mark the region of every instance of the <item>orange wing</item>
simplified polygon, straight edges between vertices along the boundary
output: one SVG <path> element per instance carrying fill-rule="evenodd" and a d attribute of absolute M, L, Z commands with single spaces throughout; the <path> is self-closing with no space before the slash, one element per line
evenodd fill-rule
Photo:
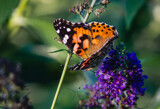
<path fill-rule="evenodd" d="M 88 26 L 88 28 L 80 27 L 76 27 L 73 29 L 75 32 L 75 33 L 72 37 L 73 40 L 72 41 L 73 45 L 74 43 L 73 52 L 79 56 L 80 58 L 85 59 L 89 57 L 90 56 L 89 54 L 89 50 L 91 46 L 91 42 L 90 44 L 91 40 L 91 28 L 90 30 Z"/>
<path fill-rule="evenodd" d="M 89 24 L 89 25 L 92 29 L 92 37 L 91 46 L 91 50 L 89 52 L 90 56 L 91 55 L 97 52 L 105 46 L 106 46 L 106 44 L 110 42 L 112 39 L 116 39 L 118 37 L 118 33 L 114 26 L 109 25 L 104 23 L 92 22 L 90 23 Z"/>

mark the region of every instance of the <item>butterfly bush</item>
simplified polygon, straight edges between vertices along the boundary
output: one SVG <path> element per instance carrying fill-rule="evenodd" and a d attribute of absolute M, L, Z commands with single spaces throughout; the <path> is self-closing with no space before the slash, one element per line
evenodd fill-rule
<path fill-rule="evenodd" d="M 8 59 L 4 58 L 0 58 L 0 109 L 33 109 L 33 108 L 28 97 L 28 95 L 23 93 L 26 85 L 25 84 L 19 77 L 21 73 L 21 68 L 19 64 L 15 64 L 8 61 Z"/>
<path fill-rule="evenodd" d="M 126 108 L 124 109 L 132 108 L 136 107 L 136 102 L 138 98 L 138 94 L 139 95 L 143 96 L 146 89 L 141 87 L 144 85 L 144 80 L 147 79 L 147 76 L 142 74 L 142 72 L 143 72 L 141 63 L 136 56 L 137 55 L 133 52 L 131 53 L 127 52 L 125 48 L 123 43 L 122 43 L 116 47 L 116 49 L 111 50 L 109 53 L 109 57 L 106 57 L 101 64 L 95 74 L 97 78 L 97 82 L 92 86 L 86 85 L 85 84 L 84 89 L 88 90 L 87 94 L 89 98 L 86 100 L 81 100 L 80 103 L 80 107 L 83 108 L 100 108 L 104 109 L 119 108 Z"/>

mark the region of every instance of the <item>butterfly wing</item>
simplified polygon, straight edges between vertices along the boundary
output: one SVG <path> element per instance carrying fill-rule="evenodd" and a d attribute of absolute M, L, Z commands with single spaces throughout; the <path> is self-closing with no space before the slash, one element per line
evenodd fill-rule
<path fill-rule="evenodd" d="M 108 53 L 112 48 L 113 44 L 113 42 L 117 37 L 118 39 L 118 33 L 114 26 L 111 26 L 107 24 L 103 23 L 102 23 L 93 22 L 89 24 L 92 29 L 92 34 L 91 38 L 92 37 L 90 49 L 89 51 L 90 57 L 89 57 L 80 63 L 70 68 L 70 70 L 77 70 L 88 69 L 93 68 L 99 65 L 103 59 Z"/>
<path fill-rule="evenodd" d="M 93 22 L 89 23 L 89 24 L 92 29 L 92 34 L 91 49 L 90 54 L 94 54 L 104 47 L 105 46 L 110 42 L 114 40 L 112 39 L 116 39 L 118 37 L 118 33 L 114 26 L 109 25 L 105 23 Z"/>
<path fill-rule="evenodd" d="M 91 28 L 88 24 L 80 23 L 72 23 L 63 19 L 58 19 L 56 20 L 55 20 L 53 25 L 54 25 L 56 31 L 60 38 L 61 43 L 62 42 L 71 50 L 82 59 L 86 59 L 90 56 L 89 53 L 89 49 L 91 45 L 91 43 L 90 43 L 92 39 L 91 36 L 92 32 Z"/>

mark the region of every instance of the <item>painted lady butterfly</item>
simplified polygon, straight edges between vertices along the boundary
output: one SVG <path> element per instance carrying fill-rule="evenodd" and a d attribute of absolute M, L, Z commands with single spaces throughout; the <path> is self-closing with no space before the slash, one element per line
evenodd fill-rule
<path fill-rule="evenodd" d="M 72 23 L 61 18 L 54 21 L 54 26 L 56 30 L 56 31 L 60 38 L 59 40 L 66 45 L 71 50 L 83 60 L 83 61 L 76 65 L 71 67 L 70 70 L 77 70 L 88 69 L 93 68 L 99 65 L 103 59 L 108 53 L 111 49 L 113 45 L 113 41 L 117 38 L 118 38 L 118 33 L 114 26 L 109 25 L 104 23 L 94 22 L 88 23 L 90 24 L 78 23 Z"/>

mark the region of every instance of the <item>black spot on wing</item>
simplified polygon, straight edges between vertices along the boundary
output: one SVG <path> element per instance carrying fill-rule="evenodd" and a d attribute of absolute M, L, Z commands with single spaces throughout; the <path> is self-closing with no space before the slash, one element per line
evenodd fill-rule
<path fill-rule="evenodd" d="M 101 24 L 102 26 L 106 24 L 104 23 Z"/>
<path fill-rule="evenodd" d="M 82 51 L 78 49 L 76 52 L 76 54 L 80 54 Z"/>
<path fill-rule="evenodd" d="M 82 42 L 86 39 L 89 39 L 89 36 L 85 34 L 84 33 L 82 37 L 80 37 L 80 39 Z"/>
<path fill-rule="evenodd" d="M 95 38 L 96 39 L 100 37 L 98 34 Z"/>
<path fill-rule="evenodd" d="M 115 27 L 113 25 L 112 30 L 115 30 Z"/>
<path fill-rule="evenodd" d="M 89 48 L 85 48 L 83 50 L 85 51 Z"/>
<path fill-rule="evenodd" d="M 91 27 L 96 27 L 96 26 L 93 21 L 91 24 Z"/>
<path fill-rule="evenodd" d="M 86 39 L 90 40 L 89 36 L 85 34 L 84 33 L 82 37 L 80 37 L 81 43 L 79 43 L 80 47 L 83 48 L 83 41 Z"/>
<path fill-rule="evenodd" d="M 113 35 L 115 35 L 115 32 L 113 32 Z"/>

